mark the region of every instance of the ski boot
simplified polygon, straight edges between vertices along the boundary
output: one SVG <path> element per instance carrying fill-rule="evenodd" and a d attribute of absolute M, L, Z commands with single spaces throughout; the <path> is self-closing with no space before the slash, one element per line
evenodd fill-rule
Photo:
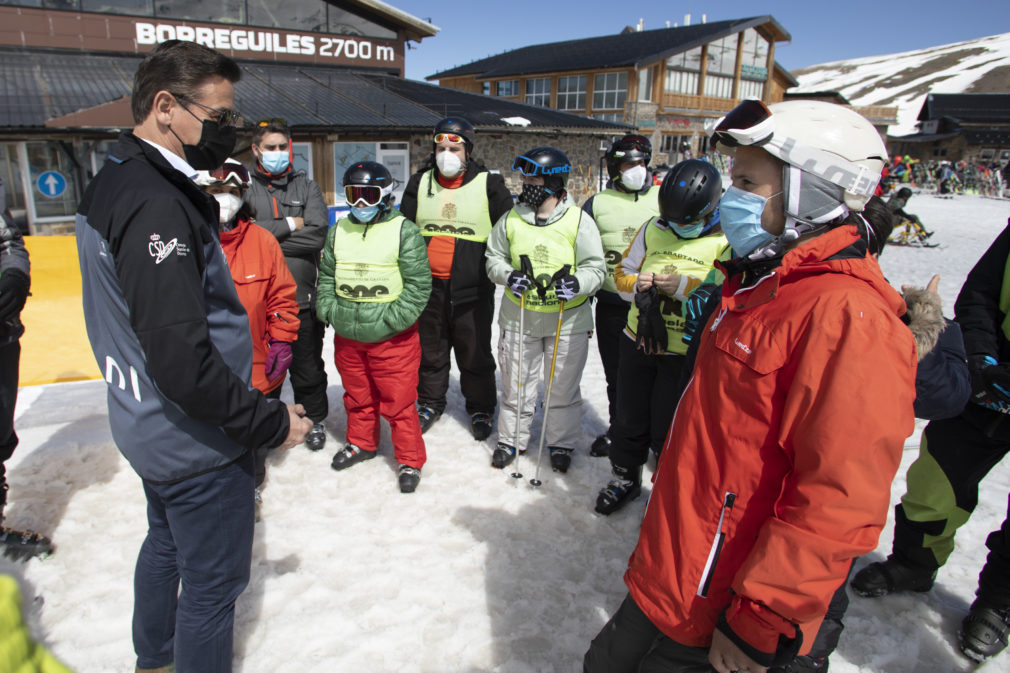
<path fill-rule="evenodd" d="M 774 666 L 768 669 L 766 673 L 827 673 L 829 669 L 829 661 L 827 657 L 812 657 L 808 655 L 797 656 L 790 662 L 781 666 Z"/>
<path fill-rule="evenodd" d="M 937 574 L 936 570 L 929 571 L 900 561 L 892 555 L 883 562 L 874 562 L 860 570 L 851 580 L 850 585 L 857 594 L 863 597 L 870 598 L 880 597 L 899 591 L 926 592 L 931 590 Z"/>
<path fill-rule="evenodd" d="M 54 547 L 50 539 L 33 531 L 20 531 L 5 527 L 0 527 L 0 545 L 4 556 L 16 561 L 26 561 L 32 557 L 45 558 L 52 554 Z"/>
<path fill-rule="evenodd" d="M 315 423 L 306 436 L 304 441 L 306 448 L 312 451 L 318 451 L 324 448 L 326 440 L 326 436 L 325 429 L 322 423 Z"/>
<path fill-rule="evenodd" d="M 491 414 L 478 412 L 471 415 L 471 433 L 476 441 L 484 441 L 492 434 L 492 422 L 493 418 Z"/>
<path fill-rule="evenodd" d="M 601 434 L 594 440 L 590 448 L 589 455 L 593 457 L 605 457 L 609 455 L 609 452 L 613 442 L 607 434 Z"/>
<path fill-rule="evenodd" d="M 567 473 L 571 463 L 571 456 L 574 450 L 570 449 L 557 447 L 548 447 L 549 449 L 551 466 L 553 471 L 564 474 Z"/>
<path fill-rule="evenodd" d="M 377 451 L 367 451 L 349 443 L 343 449 L 336 453 L 332 461 L 331 466 L 333 469 L 339 471 L 350 467 L 359 462 L 372 459 L 377 455 Z"/>
<path fill-rule="evenodd" d="M 1010 606 L 998 607 L 983 604 L 977 599 L 962 623 L 959 638 L 960 649 L 965 656 L 977 662 L 981 662 L 1003 651 L 1008 646 L 1008 633 L 1010 633 Z"/>
<path fill-rule="evenodd" d="M 625 506 L 629 502 L 641 494 L 641 487 L 642 465 L 631 468 L 613 465 L 612 470 L 615 478 L 610 481 L 607 486 L 600 491 L 596 502 L 595 511 L 601 514 L 609 515 Z"/>
<path fill-rule="evenodd" d="M 422 434 L 428 431 L 433 424 L 439 419 L 443 412 L 431 406 L 419 403 L 417 406 L 417 410 Z"/>
<path fill-rule="evenodd" d="M 493 453 L 491 466 L 497 469 L 502 469 L 513 462 L 516 456 L 516 448 L 504 443 L 499 442 L 496 447 Z M 519 454 L 526 454 L 523 449 Z"/>
<path fill-rule="evenodd" d="M 401 493 L 413 493 L 416 489 L 421 478 L 421 470 L 404 464 L 400 464 L 398 472 L 398 482 Z"/>

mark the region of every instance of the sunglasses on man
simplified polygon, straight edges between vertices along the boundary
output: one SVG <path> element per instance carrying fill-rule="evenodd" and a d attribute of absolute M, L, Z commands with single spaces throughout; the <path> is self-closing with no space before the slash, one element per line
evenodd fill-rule
<path fill-rule="evenodd" d="M 200 107 L 212 115 L 214 115 L 208 120 L 217 123 L 219 127 L 235 126 L 239 127 L 243 125 L 244 121 L 240 113 L 235 110 L 222 110 L 205 105 L 183 94 L 172 93 L 171 95 L 180 101 Z M 183 108 L 189 110 L 183 104 Z"/>

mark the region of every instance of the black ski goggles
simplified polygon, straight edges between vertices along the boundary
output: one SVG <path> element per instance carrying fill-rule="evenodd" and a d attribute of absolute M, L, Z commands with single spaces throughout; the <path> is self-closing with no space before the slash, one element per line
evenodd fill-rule
<path fill-rule="evenodd" d="M 768 142 L 774 135 L 774 122 L 771 111 L 764 103 L 758 100 L 748 99 L 739 104 L 717 122 L 712 134 L 713 142 L 732 148 L 740 146 L 759 146 Z"/>

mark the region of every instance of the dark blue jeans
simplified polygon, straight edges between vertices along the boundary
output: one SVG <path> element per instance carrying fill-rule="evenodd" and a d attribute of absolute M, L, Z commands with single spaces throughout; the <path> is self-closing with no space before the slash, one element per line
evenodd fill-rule
<path fill-rule="evenodd" d="M 139 552 L 135 575 L 135 603 L 133 619 L 133 635 L 138 668 L 158 668 L 174 662 L 177 673 L 223 673 L 232 671 L 233 626 L 235 602 L 249 581 L 254 523 L 253 452 L 249 451 L 237 461 L 221 469 L 171 484 L 143 483 L 148 504 L 149 532 Z"/>

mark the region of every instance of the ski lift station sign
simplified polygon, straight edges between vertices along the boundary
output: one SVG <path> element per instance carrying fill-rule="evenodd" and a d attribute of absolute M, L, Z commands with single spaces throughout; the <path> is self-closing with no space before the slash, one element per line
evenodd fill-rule
<path fill-rule="evenodd" d="M 66 178 L 58 172 L 54 171 L 45 171 L 39 175 L 36 182 L 36 186 L 39 192 L 44 196 L 50 198 L 58 198 L 65 193 L 67 186 Z"/>

